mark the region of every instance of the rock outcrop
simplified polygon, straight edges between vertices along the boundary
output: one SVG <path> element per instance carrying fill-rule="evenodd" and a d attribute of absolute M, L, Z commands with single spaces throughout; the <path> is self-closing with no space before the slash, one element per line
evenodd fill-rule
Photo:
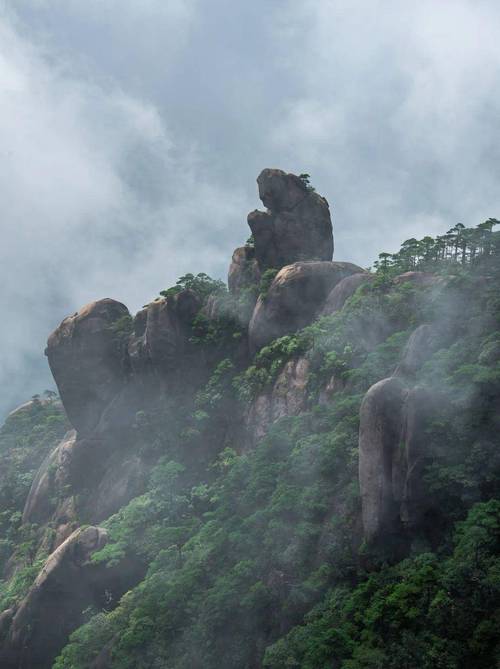
<path fill-rule="evenodd" d="M 249 326 L 249 335 L 250 349 L 253 353 L 274 339 L 296 331 L 309 324 L 319 312 L 332 288 L 345 277 L 363 271 L 359 267 L 351 263 L 319 261 L 296 262 L 282 268 L 273 281 L 266 295 L 259 297 Z"/>
<path fill-rule="evenodd" d="M 402 412 L 407 393 L 405 386 L 399 379 L 393 377 L 380 381 L 370 388 L 362 403 L 360 412 L 359 451 L 359 480 L 361 496 L 364 533 L 366 540 L 371 541 L 383 532 L 387 534 L 396 532 L 399 527 L 399 510 L 393 484 L 393 479 L 401 480 L 402 473 L 393 466 L 400 441 L 403 421 Z"/>
<path fill-rule="evenodd" d="M 57 446 L 43 462 L 34 479 L 23 512 L 23 523 L 31 523 L 42 524 L 47 522 L 52 518 L 55 511 L 55 506 L 60 499 L 60 494 L 70 480 L 70 472 L 77 435 L 76 430 L 70 430 Z M 57 525 L 74 521 L 73 513 L 71 518 L 66 515 L 57 518 Z"/>
<path fill-rule="evenodd" d="M 259 196 L 268 211 L 264 212 L 257 210 L 250 213 L 247 220 L 254 238 L 256 259 L 261 272 L 271 268 L 277 269 L 301 260 L 331 260 L 333 255 L 333 233 L 328 203 L 325 199 L 313 191 L 298 176 L 275 169 L 264 169 L 258 177 Z"/>
<path fill-rule="evenodd" d="M 130 339 L 128 350 L 132 372 L 139 377 L 152 374 L 159 376 L 164 376 L 187 366 L 191 362 L 190 357 L 193 351 L 188 341 L 192 335 L 192 321 L 202 305 L 195 292 L 185 289 L 172 296 L 154 301 L 138 312 L 134 320 L 134 332 Z"/>
<path fill-rule="evenodd" d="M 423 387 L 418 386 L 409 390 L 405 403 L 403 414 L 402 439 L 403 451 L 399 450 L 402 461 L 398 468 L 402 475 L 399 484 L 399 489 L 395 489 L 395 497 L 400 507 L 400 517 L 404 527 L 410 530 L 419 526 L 426 512 L 432 503 L 425 489 L 423 478 L 424 467 L 430 456 L 428 441 L 427 427 L 435 415 L 441 400 L 434 393 Z"/>
<path fill-rule="evenodd" d="M 45 460 L 35 476 L 23 512 L 23 522 L 41 525 L 49 522 L 56 531 L 47 547 L 51 551 L 75 529 L 79 518 L 94 523 L 104 520 L 137 495 L 143 492 L 149 469 L 133 450 L 133 443 L 120 422 L 120 429 L 96 430 L 91 437 L 79 437 L 75 430 L 69 432 Z"/>
<path fill-rule="evenodd" d="M 232 259 L 228 274 L 228 288 L 231 293 L 238 295 L 245 289 L 253 285 L 257 285 L 260 278 L 260 273 L 257 261 L 255 257 L 255 249 L 252 245 L 236 248 L 233 254 Z"/>
<path fill-rule="evenodd" d="M 426 430 L 435 413 L 436 397 L 427 389 L 419 386 L 409 389 L 395 376 L 379 382 L 370 388 L 363 401 L 360 414 L 359 457 L 359 475 L 364 533 L 365 539 L 370 542 L 380 539 L 384 541 L 418 526 L 431 503 L 425 492 L 423 481 L 423 470 L 429 455 Z"/>
<path fill-rule="evenodd" d="M 16 610 L 10 612 L 4 627 L 4 638 L 0 653 L 1 666 L 7 669 L 44 669 L 50 667 L 54 658 L 72 631 L 83 622 L 84 610 L 91 606 L 101 608 L 107 604 L 109 599 L 119 597 L 130 584 L 134 568 L 122 565 L 119 571 L 107 568 L 104 564 L 94 564 L 91 559 L 94 553 L 104 547 L 107 541 L 107 531 L 101 528 L 92 526 L 74 531 L 49 557 L 26 596 Z"/>
<path fill-rule="evenodd" d="M 122 319 L 129 317 L 128 309 L 122 304 L 112 299 L 103 299 L 86 305 L 78 312 L 64 319 L 56 330 L 49 337 L 46 351 L 51 371 L 58 387 L 60 396 L 71 424 L 82 434 L 88 434 L 97 426 L 103 410 L 126 383 L 127 373 L 123 358 L 123 342 L 113 327 Z"/>
<path fill-rule="evenodd" d="M 434 284 L 440 280 L 436 275 L 428 272 L 413 271 L 409 271 L 397 276 L 392 280 L 395 285 L 400 285 L 406 283 L 410 283 L 419 286 L 426 287 Z"/>
<path fill-rule="evenodd" d="M 394 373 L 395 376 L 406 377 L 412 377 L 423 365 L 435 348 L 435 334 L 432 327 L 427 324 L 422 324 L 412 333 L 405 347 L 399 364 Z"/>
<path fill-rule="evenodd" d="M 429 325 L 423 324 L 412 333 L 393 375 L 373 385 L 366 394 L 360 410 L 359 451 L 359 481 L 361 494 L 363 523 L 365 539 L 370 542 L 379 538 L 399 534 L 404 530 L 417 527 L 429 505 L 423 485 L 422 474 L 425 463 L 430 454 L 427 442 L 426 430 L 441 400 L 435 392 L 415 384 L 415 375 L 436 348 L 435 333 Z"/>
<path fill-rule="evenodd" d="M 272 387 L 258 395 L 252 402 L 246 415 L 247 447 L 253 447 L 266 435 L 271 424 L 283 417 L 290 416 L 296 416 L 307 409 L 307 386 L 309 378 L 309 362 L 306 358 L 302 357 L 295 360 L 288 361 L 278 375 Z"/>
<path fill-rule="evenodd" d="M 356 291 L 360 286 L 373 280 L 376 276 L 365 271 L 344 278 L 334 287 L 328 296 L 320 315 L 330 315 L 342 309 L 345 303 Z"/>

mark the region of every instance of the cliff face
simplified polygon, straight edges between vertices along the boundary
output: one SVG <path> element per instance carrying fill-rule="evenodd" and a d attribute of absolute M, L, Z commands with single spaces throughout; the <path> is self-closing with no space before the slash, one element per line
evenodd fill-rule
<path fill-rule="evenodd" d="M 16 666 L 48 666 L 71 630 L 81 622 L 78 611 L 92 604 L 111 585 L 92 575 L 92 586 L 86 577 L 91 552 L 101 548 L 101 542 L 66 568 L 67 555 L 80 553 L 81 522 L 99 523 L 143 492 L 154 459 L 136 450 L 137 414 L 168 401 L 183 403 L 183 397 L 195 393 L 207 379 L 212 361 L 209 352 L 192 344 L 195 317 L 202 312 L 208 325 L 218 317 L 217 302 L 208 302 L 193 290 L 184 289 L 150 303 L 132 319 L 126 306 L 107 297 L 87 305 L 64 320 L 49 337 L 46 352 L 62 403 L 73 428 L 47 457 L 36 474 L 23 510 L 23 523 L 38 526 L 38 546 L 53 552 L 25 598 L 4 617 L 5 660 Z M 247 288 L 258 290 L 259 279 L 267 268 L 282 268 L 270 288 L 268 297 L 258 299 L 251 320 L 244 359 L 280 334 L 294 332 L 311 321 L 321 308 L 335 283 L 361 269 L 348 263 L 332 263 L 333 237 L 328 204 L 295 176 L 278 170 L 264 170 L 258 178 L 259 194 L 269 213 L 254 212 L 248 216 L 255 246 L 235 250 L 229 272 L 229 289 L 237 297 Z M 264 434 L 270 422 L 282 416 L 295 414 L 305 407 L 304 396 L 307 380 L 307 362 L 289 365 L 276 384 L 271 409 L 261 416 L 256 404 L 248 411 L 247 428 L 253 421 L 256 434 Z M 61 590 L 59 598 L 50 604 L 65 623 L 46 630 L 40 612 L 55 577 Z M 124 584 L 142 575 L 140 566 L 124 580 Z M 96 536 L 106 537 L 105 530 L 96 527 Z M 74 577 L 57 576 L 70 570 Z M 43 574 L 54 573 L 50 580 Z"/>
<path fill-rule="evenodd" d="M 455 410 L 426 367 L 437 351 L 453 347 L 456 337 L 449 328 L 458 308 L 448 308 L 444 327 L 434 310 L 437 300 L 449 305 L 454 288 L 431 273 L 413 271 L 382 279 L 349 262 L 333 261 L 333 234 L 328 203 L 298 176 L 266 168 L 257 179 L 260 197 L 267 210 L 248 214 L 253 241 L 235 250 L 229 269 L 228 292 L 201 275 L 185 279 L 132 317 L 124 305 L 108 298 L 91 303 L 65 319 L 49 337 L 46 353 L 71 429 L 51 448 L 37 470 L 23 505 L 21 528 L 30 530 L 30 565 L 42 568 L 0 616 L 2 667 L 50 667 L 73 631 L 86 621 L 85 611 L 110 613 L 125 592 L 145 578 L 147 569 L 165 569 L 162 584 L 194 563 L 193 572 L 178 587 L 186 602 L 197 589 L 212 588 L 211 575 L 232 558 L 218 556 L 222 545 L 238 545 L 238 569 L 228 567 L 236 591 L 249 575 L 247 602 L 262 601 L 262 620 L 274 601 L 283 606 L 282 616 L 247 634 L 254 641 L 252 667 L 261 667 L 264 646 L 296 624 L 307 608 L 292 599 L 293 585 L 308 572 L 311 581 L 301 596 L 312 607 L 315 584 L 331 563 L 345 570 L 339 553 L 355 555 L 363 540 L 375 549 L 394 543 L 403 554 L 423 531 L 426 516 L 437 512 L 430 498 L 425 468 L 440 455 L 428 436 L 437 412 Z M 123 641 L 118 628 L 111 628 L 85 666 L 111 667 Z M 239 532 L 202 551 L 208 536 L 224 535 L 227 504 L 255 539 L 247 548 Z M 27 569 L 20 541 L 9 557 L 5 572 L 6 582 Z M 242 559 L 261 541 L 267 560 L 256 573 Z M 207 655 L 201 664 L 174 638 L 181 666 L 212 666 Z M 180 630 L 192 614 L 172 614 Z M 128 621 L 130 596 L 116 620 Z M 169 590 L 163 597 L 174 610 L 178 602 Z M 155 647 L 144 629 L 136 637 Z M 241 471 L 225 475 L 240 457 Z M 269 493 L 269 471 L 274 477 L 275 492 Z M 291 492 L 305 491 L 298 504 Z M 140 596 L 147 596 L 148 576 Z M 269 458 L 269 470 L 258 469 Z M 351 490 L 359 484 L 359 499 Z"/>

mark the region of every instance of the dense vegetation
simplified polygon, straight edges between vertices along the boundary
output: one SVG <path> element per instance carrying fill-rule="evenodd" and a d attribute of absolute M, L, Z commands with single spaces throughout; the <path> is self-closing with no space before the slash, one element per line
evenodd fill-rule
<path fill-rule="evenodd" d="M 42 462 L 69 428 L 62 406 L 54 392 L 46 391 L 45 397 L 34 396 L 31 401 L 8 417 L 0 431 L 0 570 L 9 574 L 8 561 L 15 551 L 17 561 L 22 565 L 13 578 L 0 581 L 0 609 L 4 610 L 23 595 L 40 569 L 44 556 L 36 553 L 37 527 L 31 524 L 22 524 L 22 511 L 34 477 Z"/>
<path fill-rule="evenodd" d="M 491 220 L 471 232 L 458 226 L 443 238 L 406 241 L 399 254 L 380 256 L 375 280 L 360 287 L 341 312 L 322 318 L 300 332 L 275 341 L 259 352 L 250 365 L 243 369 L 236 350 L 241 333 L 229 294 L 204 275 L 182 277 L 178 286 L 188 286 L 205 298 L 214 294 L 226 308 L 212 325 L 200 313 L 194 343 L 216 348 L 213 374 L 190 405 L 137 415 L 142 450 L 150 447 L 159 457 L 146 491 L 106 521 L 112 541 L 92 559 L 112 565 L 133 553 L 149 566 L 144 580 L 108 610 L 88 611 L 88 622 L 74 633 L 54 665 L 56 669 L 85 669 L 106 646 L 110 654 L 109 666 L 118 668 L 317 669 L 490 669 L 500 662 L 498 641 L 500 580 L 500 451 L 498 447 L 500 396 L 500 242 Z M 404 556 L 364 545 L 361 533 L 357 451 L 360 401 L 370 385 L 391 374 L 412 331 L 421 323 L 434 323 L 438 342 L 415 382 L 433 388 L 439 410 L 429 432 L 429 457 L 424 481 L 433 502 L 428 522 L 405 536 Z M 304 355 L 310 361 L 308 412 L 277 421 L 255 449 L 243 448 L 242 421 L 253 399 L 270 387 L 287 361 Z M 30 456 L 13 466 L 13 481 L 26 475 L 26 482 L 12 494 L 1 480 L 2 508 L 18 513 L 33 471 L 58 435 L 43 431 L 36 462 Z M 431 287 L 390 281 L 394 275 L 417 268 L 442 275 Z M 36 425 L 35 418 L 19 428 L 12 444 L 27 444 Z M 330 377 L 337 380 L 334 398 L 326 401 L 321 391 Z M 2 447 L 2 452 L 15 453 L 12 445 Z"/>
<path fill-rule="evenodd" d="M 181 438 L 188 454 L 191 440 L 210 441 L 235 394 L 244 405 L 271 383 L 288 358 L 308 354 L 314 370 L 310 384 L 311 410 L 303 416 L 281 420 L 254 451 L 239 453 L 238 443 L 225 443 L 208 467 L 193 477 L 189 462 L 170 461 L 168 452 L 152 476 L 150 490 L 107 522 L 115 543 L 108 545 L 96 559 L 113 561 L 132 549 L 141 552 L 151 564 L 147 577 L 112 613 L 100 612 L 78 631 L 55 665 L 59 667 L 82 667 L 113 638 L 113 667 L 260 667 L 343 667 L 349 669 L 384 667 L 493 667 L 499 581 L 498 455 L 493 398 L 498 398 L 500 371 L 498 364 L 498 293 L 495 284 L 484 285 L 484 272 L 498 275 L 496 265 L 479 264 L 479 253 L 464 271 L 450 272 L 450 262 L 442 263 L 443 272 L 454 277 L 432 293 L 406 284 L 387 290 L 385 266 L 378 269 L 381 280 L 360 290 L 341 313 L 319 321 L 298 334 L 282 338 L 259 352 L 251 367 L 241 372 L 229 358 L 223 361 L 198 399 L 198 406 Z M 425 476 L 435 500 L 433 526 L 413 536 L 408 558 L 396 564 L 369 553 L 361 543 L 359 528 L 359 501 L 356 481 L 358 413 L 362 393 L 374 382 L 391 372 L 413 327 L 430 319 L 441 323 L 442 345 L 420 374 L 422 382 L 432 383 L 443 397 L 443 409 L 430 437 L 434 456 Z M 315 391 L 332 372 L 341 376 L 345 387 L 332 404 L 320 407 Z M 378 337 L 381 341 L 374 348 L 366 337 Z"/>
<path fill-rule="evenodd" d="M 454 270 L 459 266 L 476 265 L 488 258 L 496 258 L 500 252 L 500 231 L 494 231 L 494 227 L 500 223 L 497 219 L 491 218 L 476 226 L 469 228 L 459 222 L 445 234 L 436 237 L 426 236 L 420 240 L 411 237 L 403 243 L 400 250 L 394 254 L 384 252 L 379 255 L 379 259 L 374 264 L 380 274 L 385 276 L 413 270 L 428 271 L 441 270 L 447 266 Z"/>

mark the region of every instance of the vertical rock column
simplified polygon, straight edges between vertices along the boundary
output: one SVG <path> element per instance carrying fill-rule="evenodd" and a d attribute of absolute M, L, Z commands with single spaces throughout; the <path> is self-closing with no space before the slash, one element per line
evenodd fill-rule
<path fill-rule="evenodd" d="M 370 388 L 362 402 L 360 414 L 359 453 L 359 480 L 361 493 L 364 534 L 367 541 L 371 541 L 383 532 L 390 533 L 397 531 L 399 523 L 399 508 L 395 497 L 393 484 L 402 477 L 399 458 L 394 457 L 401 438 L 403 419 L 403 407 L 407 393 L 406 389 L 399 379 L 393 377 L 380 381 Z"/>
<path fill-rule="evenodd" d="M 303 180 L 293 174 L 288 174 L 281 170 L 265 168 L 257 179 L 260 198 L 267 210 L 266 212 L 255 210 L 248 215 L 248 223 L 254 237 L 255 249 L 255 256 L 261 271 L 271 268 L 279 269 L 284 266 L 302 260 L 332 260 L 334 247 L 332 226 L 328 202 L 305 184 Z"/>
<path fill-rule="evenodd" d="M 126 383 L 127 372 L 124 360 L 123 342 L 115 326 L 119 320 L 130 317 L 126 306 L 114 300 L 107 298 L 89 304 L 73 315 L 65 318 L 56 330 L 49 337 L 46 352 L 50 368 L 57 385 L 61 399 L 70 421 L 80 435 L 90 434 L 97 425 L 104 410 Z"/>

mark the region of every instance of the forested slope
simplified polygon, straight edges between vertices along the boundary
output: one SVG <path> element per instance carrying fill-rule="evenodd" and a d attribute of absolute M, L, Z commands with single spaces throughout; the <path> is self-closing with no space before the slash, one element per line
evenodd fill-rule
<path fill-rule="evenodd" d="M 73 429 L 57 444 L 67 426 L 56 398 L 38 399 L 7 421 L 0 436 L 7 475 L 1 478 L 4 570 L 1 624 L 4 666 L 72 668 L 189 668 L 420 669 L 489 669 L 499 663 L 500 528 L 500 237 L 493 218 L 473 229 L 458 225 L 438 239 L 408 240 L 396 255 L 381 253 L 372 273 L 346 262 L 331 261 L 333 242 L 328 203 L 311 189 L 309 179 L 266 169 L 259 178 L 260 196 L 268 211 L 249 214 L 252 238 L 233 255 L 228 288 L 204 275 L 186 275 L 132 319 L 123 305 L 104 299 L 67 318 L 49 339 L 47 354 Z"/>

